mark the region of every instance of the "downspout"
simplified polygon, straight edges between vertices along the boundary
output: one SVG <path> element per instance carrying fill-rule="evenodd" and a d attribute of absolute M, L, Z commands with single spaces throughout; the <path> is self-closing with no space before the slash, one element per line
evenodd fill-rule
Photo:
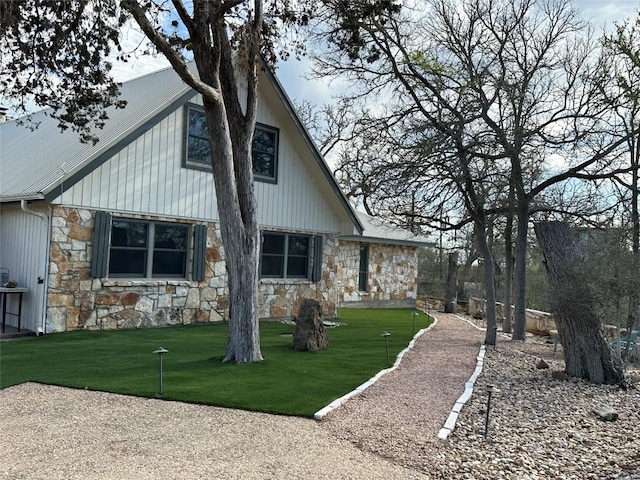
<path fill-rule="evenodd" d="M 49 273 L 48 263 L 50 243 L 50 220 L 48 215 L 29 208 L 26 200 L 21 200 L 21 208 L 25 213 L 37 216 L 42 219 L 45 225 L 45 236 L 42 248 L 42 259 L 44 270 L 43 277 L 38 277 L 38 284 L 43 284 L 41 310 L 41 323 L 36 332 L 38 336 L 46 333 L 46 317 L 48 278 L 48 271 Z"/>

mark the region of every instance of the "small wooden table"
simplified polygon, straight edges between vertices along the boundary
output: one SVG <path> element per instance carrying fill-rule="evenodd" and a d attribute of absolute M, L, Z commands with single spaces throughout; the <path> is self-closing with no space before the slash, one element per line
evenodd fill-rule
<path fill-rule="evenodd" d="M 22 298 L 24 293 L 28 291 L 28 288 L 22 287 L 16 287 L 12 288 L 4 287 L 0 287 L 0 301 L 2 304 L 2 334 L 5 330 L 6 316 L 9 315 L 16 316 L 18 320 L 18 333 L 21 328 Z M 7 312 L 7 296 L 13 294 L 18 294 L 18 313 Z"/>

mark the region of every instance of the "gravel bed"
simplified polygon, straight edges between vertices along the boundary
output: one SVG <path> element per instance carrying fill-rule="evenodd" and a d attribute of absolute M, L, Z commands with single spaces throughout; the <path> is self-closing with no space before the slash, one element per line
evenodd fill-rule
<path fill-rule="evenodd" d="M 456 428 L 442 449 L 425 463 L 405 462 L 405 464 L 430 471 L 433 478 L 518 479 L 640 479 L 640 389 L 622 390 L 615 386 L 602 386 L 575 379 L 564 381 L 552 378 L 551 371 L 564 369 L 562 351 L 554 354 L 552 346 L 538 338 L 529 338 L 525 344 L 502 342 L 496 351 L 488 348 L 483 373 L 479 378 L 473 396 L 462 411 Z M 484 439 L 487 399 L 486 384 L 494 384 L 499 391 L 492 395 L 488 436 Z M 602 421 L 592 411 L 604 407 L 611 409 L 620 416 L 616 421 Z M 550 369 L 537 369 L 535 365 L 541 357 L 549 364 Z M 629 373 L 636 384 L 640 388 L 640 376 L 636 368 Z"/>
<path fill-rule="evenodd" d="M 461 412 L 456 428 L 445 442 L 435 438 L 449 411 L 441 404 L 449 402 L 449 410 L 456 399 L 444 398 L 443 389 L 456 391 L 456 386 L 441 382 L 447 375 L 468 368 L 458 363 L 458 356 L 465 353 L 444 346 L 454 339 L 474 338 L 469 324 L 450 315 L 436 314 L 439 321 L 431 338 L 424 338 L 407 359 L 406 370 L 416 368 L 413 385 L 390 375 L 360 398 L 355 398 L 329 417 L 325 427 L 341 438 L 347 439 L 365 450 L 377 453 L 399 464 L 424 472 L 434 479 L 625 479 L 640 479 L 640 389 L 622 390 L 613 386 L 599 386 L 576 380 L 563 381 L 552 379 L 551 371 L 564 369 L 562 349 L 554 354 L 553 346 L 541 337 L 529 335 L 525 343 L 511 342 L 501 335 L 497 350 L 487 348 L 483 371 L 476 382 L 474 393 Z M 485 386 L 493 383 L 498 390 L 492 396 L 488 437 L 484 438 L 487 400 Z M 595 417 L 592 410 L 607 406 L 620 415 L 617 421 L 607 422 Z M 400 401 L 405 390 L 422 392 L 424 399 L 411 402 Z M 427 368 L 437 361 L 436 376 L 421 378 L 417 374 L 418 370 Z M 442 341 L 441 358 L 434 358 L 434 341 Z M 551 368 L 539 371 L 535 364 L 543 357 Z M 630 375 L 640 388 L 640 375 L 633 369 Z"/>
<path fill-rule="evenodd" d="M 25 384 L 0 390 L 0 479 L 198 479 L 202 478 L 247 479 L 303 478 L 308 479 L 601 479 L 640 480 L 640 389 L 623 391 L 611 386 L 598 386 L 575 380 L 563 381 L 553 379 L 550 372 L 563 369 L 562 354 L 540 337 L 530 336 L 524 344 L 500 339 L 497 350 L 487 349 L 483 371 L 476 383 L 475 391 L 462 410 L 456 428 L 445 442 L 436 437 L 474 368 L 484 332 L 457 316 L 436 313 L 438 324 L 418 339 L 398 368 L 319 422 L 311 420 L 33 384 Z M 488 438 L 484 438 L 487 397 L 485 386 L 493 383 L 498 390 L 492 397 Z M 598 407 L 609 407 L 620 415 L 616 422 L 604 422 L 591 412 Z M 551 367 L 541 371 L 534 366 L 543 357 Z M 640 387 L 640 375 L 636 369 L 630 375 Z"/>

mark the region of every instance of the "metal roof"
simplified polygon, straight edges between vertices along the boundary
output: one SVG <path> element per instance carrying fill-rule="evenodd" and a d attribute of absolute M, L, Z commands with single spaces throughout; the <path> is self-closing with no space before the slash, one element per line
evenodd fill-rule
<path fill-rule="evenodd" d="M 427 237 L 414 234 L 408 230 L 392 225 L 380 218 L 371 216 L 363 212 L 355 211 L 363 227 L 363 231 L 362 236 L 352 235 L 341 235 L 340 239 L 378 243 L 393 244 L 423 247 L 434 247 L 436 244 Z"/>
<path fill-rule="evenodd" d="M 120 97 L 128 102 L 124 109 L 109 108 L 107 112 L 109 117 L 103 129 L 95 131 L 100 140 L 96 145 L 80 143 L 77 133 L 70 130 L 61 131 L 56 121 L 46 115 L 46 110 L 32 114 L 32 121 L 39 125 L 37 129 L 32 130 L 14 120 L 0 124 L 0 202 L 4 202 L 25 199 L 45 198 L 48 193 L 77 174 L 93 160 L 132 134 L 141 134 L 141 128 L 181 99 L 195 93 L 169 68 L 123 83 Z"/>

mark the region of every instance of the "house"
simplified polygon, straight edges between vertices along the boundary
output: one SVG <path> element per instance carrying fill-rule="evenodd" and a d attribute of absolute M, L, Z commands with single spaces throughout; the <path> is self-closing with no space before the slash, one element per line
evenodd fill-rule
<path fill-rule="evenodd" d="M 220 239 L 218 217 L 200 96 L 184 84 L 172 69 L 167 69 L 127 82 L 122 85 L 122 97 L 128 102 L 126 108 L 112 111 L 96 145 L 80 143 L 76 134 L 67 130 L 61 133 L 56 122 L 39 112 L 34 118 L 41 126 L 33 131 L 12 121 L 0 125 L 0 266 L 10 271 L 10 277 L 27 290 L 22 301 L 22 327 L 40 334 L 77 329 L 110 329 L 213 322 L 227 319 L 228 303 L 224 250 Z M 260 263 L 260 316 L 266 318 L 293 317 L 302 299 L 310 297 L 322 301 L 325 314 L 333 315 L 338 307 L 353 302 L 394 302 L 412 306 L 416 296 L 417 250 L 425 241 L 398 230 L 385 230 L 352 209 L 314 145 L 277 78 L 269 71 L 261 72 L 257 127 L 253 147 L 255 175 L 262 243 Z M 16 312 L 16 295 L 8 295 L 9 310 Z M 16 325 L 16 317 L 7 317 L 7 324 Z"/>

